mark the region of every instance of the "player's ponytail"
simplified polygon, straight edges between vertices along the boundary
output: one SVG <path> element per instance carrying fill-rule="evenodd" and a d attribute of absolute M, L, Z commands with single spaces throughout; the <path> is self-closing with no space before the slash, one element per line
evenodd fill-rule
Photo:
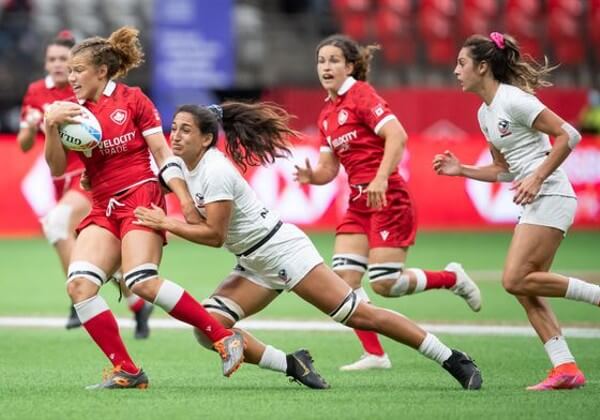
<path fill-rule="evenodd" d="M 253 104 L 232 101 L 217 105 L 213 105 L 206 107 L 195 105 L 182 105 L 176 110 L 175 115 L 181 112 L 185 112 L 191 114 L 201 134 L 212 134 L 212 140 L 208 146 L 209 148 L 217 145 L 220 124 L 225 132 L 226 151 L 237 165 L 243 170 L 250 166 L 264 165 L 271 163 L 277 158 L 292 155 L 289 146 L 288 136 L 296 136 L 300 134 L 288 127 L 290 116 L 284 109 L 274 104 L 261 102 Z"/>
<path fill-rule="evenodd" d="M 234 162 L 244 170 L 249 166 L 255 166 L 273 163 L 276 158 L 291 156 L 288 136 L 296 136 L 300 134 L 288 127 L 290 115 L 282 108 L 275 104 L 262 102 L 254 104 L 230 101 L 221 104 L 222 113 L 221 124 L 225 133 L 226 145 L 226 150 Z"/>
<path fill-rule="evenodd" d="M 533 94 L 537 88 L 552 86 L 550 82 L 546 80 L 551 71 L 556 68 L 549 65 L 545 56 L 543 65 L 539 64 L 530 56 L 523 57 L 516 39 L 509 35 L 494 32 L 488 37 L 481 35 L 472 35 L 463 43 L 463 48 L 467 48 L 472 59 L 477 63 L 484 61 L 488 62 L 494 78 L 500 82 L 516 86 L 525 91 Z"/>
<path fill-rule="evenodd" d="M 113 32 L 108 39 L 97 37 L 88 38 L 73 47 L 72 52 L 72 56 L 85 52 L 89 52 L 91 56 L 91 63 L 97 67 L 103 65 L 107 65 L 107 76 L 108 80 L 125 76 L 130 70 L 139 66 L 143 61 L 144 54 L 138 37 L 139 31 L 132 27 L 123 27 Z"/>
<path fill-rule="evenodd" d="M 367 80 L 370 69 L 370 64 L 374 56 L 374 52 L 380 49 L 379 45 L 375 44 L 364 46 L 359 45 L 356 41 L 347 36 L 339 34 L 335 34 L 321 41 L 316 48 L 316 56 L 322 47 L 330 45 L 340 48 L 346 61 L 354 65 L 354 69 L 351 76 L 358 80 L 365 81 Z"/>

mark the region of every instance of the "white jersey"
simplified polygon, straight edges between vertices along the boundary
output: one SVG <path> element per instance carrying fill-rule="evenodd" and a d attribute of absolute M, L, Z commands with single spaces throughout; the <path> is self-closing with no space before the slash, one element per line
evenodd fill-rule
<path fill-rule="evenodd" d="M 240 254 L 252 247 L 266 236 L 275 226 L 279 222 L 279 218 L 265 207 L 245 180 L 225 155 L 215 148 L 210 148 L 205 153 L 198 164 L 193 170 L 189 171 L 182 160 L 181 163 L 186 181 L 197 208 L 202 215 L 206 216 L 204 208 L 206 204 L 218 201 L 231 201 L 233 208 L 224 247 L 234 254 Z"/>
<path fill-rule="evenodd" d="M 480 127 L 486 138 L 504 157 L 509 167 L 509 172 L 515 176 L 515 180 L 520 180 L 533 172 L 544 160 L 552 148 L 548 135 L 532 128 L 535 119 L 546 107 L 538 98 L 514 86 L 506 84 L 500 84 L 492 102 L 488 107 L 484 102 L 478 110 L 478 119 Z M 564 171 L 559 167 L 543 182 L 539 195 L 558 195 L 575 197 L 574 191 Z"/>

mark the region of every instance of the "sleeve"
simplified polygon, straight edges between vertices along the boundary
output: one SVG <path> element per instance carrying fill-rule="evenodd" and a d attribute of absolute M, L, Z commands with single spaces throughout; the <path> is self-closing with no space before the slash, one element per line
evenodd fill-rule
<path fill-rule="evenodd" d="M 356 106 L 356 114 L 360 120 L 373 130 L 373 131 L 377 135 L 382 126 L 389 121 L 397 118 L 393 113 L 385 100 L 378 95 L 373 87 L 367 84 L 360 85 L 361 86 L 355 102 Z"/>
<path fill-rule="evenodd" d="M 547 107 L 535 96 L 526 92 L 520 91 L 511 102 L 510 110 L 510 114 L 514 121 L 531 128 L 537 116 Z"/>
<path fill-rule="evenodd" d="M 35 96 L 35 92 L 32 85 L 30 85 L 27 90 L 22 103 L 20 114 L 20 129 L 29 126 L 26 122 L 26 116 L 29 109 L 34 108 L 43 114 L 43 110 L 40 106 L 36 104 Z"/>
<path fill-rule="evenodd" d="M 153 134 L 162 133 L 162 125 L 160 115 L 152 102 L 139 88 L 137 91 L 135 121 L 141 132 L 144 137 Z"/>
<path fill-rule="evenodd" d="M 204 190 L 204 201 L 206 204 L 217 201 L 233 201 L 235 196 L 235 190 L 238 180 L 241 176 L 229 162 L 217 162 L 217 164 L 213 164 L 205 171 L 210 174 L 210 178 L 206 183 Z"/>

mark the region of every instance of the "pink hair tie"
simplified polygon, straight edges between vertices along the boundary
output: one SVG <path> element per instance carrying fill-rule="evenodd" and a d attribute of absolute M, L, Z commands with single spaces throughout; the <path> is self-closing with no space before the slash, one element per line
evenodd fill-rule
<path fill-rule="evenodd" d="M 502 51 L 505 47 L 505 40 L 504 35 L 498 32 L 492 32 L 490 35 L 490 39 L 493 41 L 497 48 L 501 49 Z"/>

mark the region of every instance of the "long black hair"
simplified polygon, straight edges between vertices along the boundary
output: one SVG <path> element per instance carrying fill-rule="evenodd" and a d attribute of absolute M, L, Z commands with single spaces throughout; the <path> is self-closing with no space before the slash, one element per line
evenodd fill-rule
<path fill-rule="evenodd" d="M 217 146 L 219 124 L 224 128 L 226 144 L 226 151 L 237 165 L 244 171 L 250 166 L 266 165 L 274 162 L 276 158 L 291 156 L 288 136 L 296 136 L 300 134 L 288 126 L 291 117 L 282 107 L 272 103 L 248 103 L 229 101 L 219 105 L 212 105 L 207 107 L 190 104 L 183 105 L 177 108 L 175 115 L 182 112 L 191 114 L 195 123 L 202 134 L 212 134 L 212 141 L 208 147 Z"/>

